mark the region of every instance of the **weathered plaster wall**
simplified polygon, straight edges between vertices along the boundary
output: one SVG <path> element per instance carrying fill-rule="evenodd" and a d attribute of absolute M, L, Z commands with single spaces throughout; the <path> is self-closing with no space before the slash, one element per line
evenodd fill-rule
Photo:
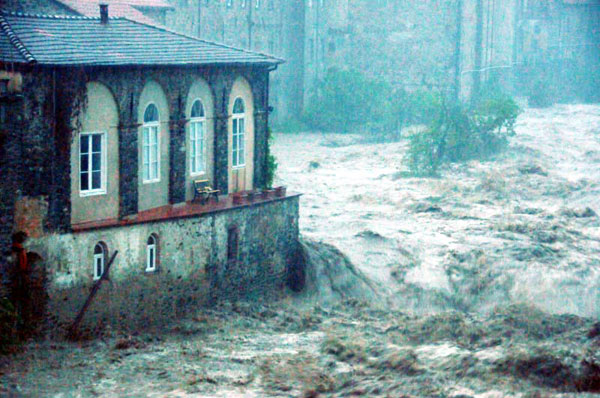
<path fill-rule="evenodd" d="M 190 159 L 186 162 L 186 181 L 185 185 L 186 195 L 186 200 L 190 200 L 194 198 L 193 185 L 193 181 L 199 179 L 208 179 L 212 187 L 214 183 L 214 124 L 215 111 L 214 106 L 213 93 L 210 87 L 206 81 L 202 79 L 198 79 L 191 86 L 186 99 L 186 119 L 190 120 L 192 107 L 196 100 L 200 100 L 204 108 L 205 115 L 204 126 L 205 157 L 206 161 L 205 172 L 192 175 Z M 185 147 L 188 152 L 191 151 L 190 138 L 190 122 L 185 123 L 186 137 Z"/>
<path fill-rule="evenodd" d="M 138 148 L 137 152 L 138 160 L 138 210 L 141 211 L 163 206 L 169 203 L 170 161 L 170 116 L 168 100 L 162 87 L 156 81 L 148 81 L 145 85 L 140 96 L 139 105 L 137 111 L 137 122 L 140 126 L 138 130 Z M 158 141 L 159 151 L 159 177 L 158 181 L 144 181 L 143 174 L 143 134 L 144 114 L 147 108 L 150 104 L 154 104 L 158 108 L 159 116 L 159 137 Z M 127 156 L 134 156 L 130 154 Z"/>
<path fill-rule="evenodd" d="M 250 84 L 244 78 L 238 77 L 235 81 L 232 87 L 229 98 L 228 107 L 228 114 L 232 116 L 235 99 L 240 98 L 244 101 L 245 109 L 245 166 L 233 168 L 231 155 L 228 160 L 229 180 L 229 191 L 233 192 L 253 189 L 254 185 L 253 177 L 254 175 L 254 132 L 255 128 L 254 111 L 254 101 Z M 229 118 L 228 123 L 228 152 L 232 153 L 233 118 Z"/>
<path fill-rule="evenodd" d="M 86 97 L 85 106 L 79 119 L 74 121 L 74 129 L 78 132 L 72 136 L 71 145 L 71 223 L 77 223 L 105 219 L 114 219 L 118 217 L 119 213 L 119 144 L 118 140 L 119 114 L 116 102 L 111 92 L 106 86 L 96 82 L 91 82 L 86 85 Z M 104 133 L 105 157 L 101 161 L 104 165 L 106 172 L 106 178 L 103 183 L 106 189 L 106 193 L 85 196 L 81 195 L 79 175 L 80 171 L 80 133 Z"/>
<path fill-rule="evenodd" d="M 47 274 L 49 299 L 48 307 L 49 317 L 55 326 L 62 326 L 72 321 L 86 297 L 93 282 L 93 248 L 100 241 L 107 245 L 110 257 L 116 249 L 119 253 L 110 271 L 110 282 L 104 283 L 85 320 L 87 327 L 110 324 L 125 327 L 134 327 L 140 324 L 158 324 L 195 308 L 199 305 L 219 299 L 232 299 L 244 295 L 261 294 L 280 290 L 284 284 L 287 270 L 294 258 L 298 243 L 298 197 L 290 197 L 247 207 L 191 218 L 97 230 L 72 234 L 54 234 L 32 240 L 28 246 L 42 255 Z M 146 242 L 150 234 L 157 234 L 159 243 L 159 260 L 158 271 L 151 273 L 145 272 L 145 258 Z M 227 230 L 234 225 L 239 231 L 239 261 L 227 262 Z"/>

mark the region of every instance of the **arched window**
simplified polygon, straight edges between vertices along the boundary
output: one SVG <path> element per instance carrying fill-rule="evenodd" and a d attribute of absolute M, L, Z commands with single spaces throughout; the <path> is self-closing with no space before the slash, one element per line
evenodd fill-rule
<path fill-rule="evenodd" d="M 232 164 L 234 168 L 245 166 L 245 105 L 243 100 L 238 97 L 234 103 L 232 119 L 233 126 L 232 137 Z"/>
<path fill-rule="evenodd" d="M 158 238 L 153 234 L 148 237 L 146 248 L 146 272 L 152 272 L 156 271 L 157 267 Z"/>
<path fill-rule="evenodd" d="M 93 270 L 94 280 L 100 279 L 104 273 L 105 267 L 107 250 L 106 245 L 102 242 L 100 242 L 95 245 L 94 249 L 93 262 Z"/>
<path fill-rule="evenodd" d="M 203 103 L 199 100 L 195 100 L 191 109 L 190 122 L 190 171 L 191 175 L 196 175 L 205 173 L 206 169 L 206 151 L 205 132 L 206 118 Z"/>
<path fill-rule="evenodd" d="M 152 103 L 147 106 L 144 114 L 143 133 L 143 151 L 142 155 L 143 159 L 143 182 L 146 183 L 160 181 L 160 153 L 159 149 L 160 145 L 159 138 L 160 140 L 160 124 L 159 111 L 155 104 Z"/>

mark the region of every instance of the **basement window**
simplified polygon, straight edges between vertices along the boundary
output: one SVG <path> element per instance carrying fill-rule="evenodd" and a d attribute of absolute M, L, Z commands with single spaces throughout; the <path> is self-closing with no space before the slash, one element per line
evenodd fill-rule
<path fill-rule="evenodd" d="M 98 242 L 94 248 L 93 261 L 93 280 L 99 280 L 104 273 L 106 261 L 107 247 L 103 242 Z"/>
<path fill-rule="evenodd" d="M 158 241 L 157 236 L 153 234 L 148 237 L 146 248 L 146 272 L 155 272 L 157 269 L 157 261 L 158 245 Z"/>

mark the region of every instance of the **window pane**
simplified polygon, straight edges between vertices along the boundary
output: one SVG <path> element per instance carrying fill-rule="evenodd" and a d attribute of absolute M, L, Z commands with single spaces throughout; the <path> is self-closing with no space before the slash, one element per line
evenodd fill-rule
<path fill-rule="evenodd" d="M 84 154 L 80 156 L 80 170 L 81 172 L 85 172 L 89 171 L 89 155 L 85 154 Z"/>
<path fill-rule="evenodd" d="M 198 99 L 193 105 L 191 115 L 191 117 L 204 117 L 204 110 L 202 104 Z"/>
<path fill-rule="evenodd" d="M 81 135 L 80 138 L 80 153 L 88 153 L 89 149 L 89 136 L 87 135 Z"/>
<path fill-rule="evenodd" d="M 156 145 L 158 141 L 158 127 L 154 126 L 156 127 L 152 127 L 151 132 L 151 143 L 152 145 Z"/>
<path fill-rule="evenodd" d="M 143 130 L 143 144 L 146 145 L 149 143 L 149 128 L 145 127 Z"/>
<path fill-rule="evenodd" d="M 87 172 L 82 172 L 80 175 L 80 188 L 83 192 L 84 191 L 89 189 L 89 182 L 88 180 L 89 176 Z"/>
<path fill-rule="evenodd" d="M 144 118 L 144 122 L 154 122 L 159 120 L 159 117 L 158 110 L 154 104 L 150 104 L 146 109 L 145 111 Z"/>
<path fill-rule="evenodd" d="M 149 163 L 145 163 L 143 169 L 143 176 L 144 180 L 148 180 L 150 179 L 150 175 L 149 172 L 150 168 Z"/>
<path fill-rule="evenodd" d="M 151 269 L 155 268 L 154 267 L 154 247 L 150 247 L 149 250 L 149 258 L 148 267 Z"/>
<path fill-rule="evenodd" d="M 197 122 L 198 138 L 198 139 L 203 140 L 204 138 L 204 124 L 203 122 L 199 122 L 198 124 Z"/>
<path fill-rule="evenodd" d="M 241 98 L 237 98 L 234 103 L 233 112 L 235 114 L 245 113 L 244 112 L 244 103 L 242 99 Z"/>
<path fill-rule="evenodd" d="M 244 150 L 242 147 L 239 152 L 239 165 L 244 165 L 245 163 L 245 155 Z"/>
<path fill-rule="evenodd" d="M 101 150 L 101 142 L 102 136 L 99 134 L 95 134 L 93 135 L 92 136 L 92 151 L 95 152 L 100 152 Z"/>
<path fill-rule="evenodd" d="M 92 155 L 92 171 L 100 171 L 101 169 L 101 154 L 99 153 L 95 153 L 93 154 Z"/>
<path fill-rule="evenodd" d="M 152 162 L 150 166 L 150 178 L 153 179 L 157 179 L 158 177 L 158 172 L 157 168 L 158 164 L 156 162 Z"/>
<path fill-rule="evenodd" d="M 149 162 L 149 146 L 145 145 L 144 144 L 143 151 L 143 164 L 148 164 Z"/>
<path fill-rule="evenodd" d="M 96 171 L 92 172 L 92 185 L 91 189 L 100 189 L 101 187 L 101 172 L 99 171 Z"/>

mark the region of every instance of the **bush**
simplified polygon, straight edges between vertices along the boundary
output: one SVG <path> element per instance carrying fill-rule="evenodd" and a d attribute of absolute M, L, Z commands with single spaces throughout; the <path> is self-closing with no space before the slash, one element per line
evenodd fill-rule
<path fill-rule="evenodd" d="M 321 81 L 306 107 L 304 120 L 308 127 L 318 130 L 343 133 L 356 132 L 368 132 L 376 136 L 398 136 L 403 123 L 405 114 L 404 107 L 405 93 L 400 90 L 395 90 L 385 82 L 369 78 L 359 72 L 351 70 L 343 70 L 332 68 L 327 73 L 325 78 Z"/>
<path fill-rule="evenodd" d="M 484 100 L 471 111 L 458 104 L 446 105 L 443 101 L 437 113 L 437 120 L 433 121 L 425 132 L 411 136 L 407 160 L 407 164 L 412 174 L 422 176 L 432 176 L 437 174 L 440 165 L 445 163 L 466 161 L 472 159 L 482 159 L 490 156 L 500 151 L 506 146 L 508 137 L 514 134 L 514 125 L 520 109 L 512 99 L 502 96 Z"/>
<path fill-rule="evenodd" d="M 273 123 L 273 130 L 279 133 L 294 134 L 300 133 L 309 129 L 309 127 L 302 121 L 297 118 L 289 118 L 278 123 Z"/>
<path fill-rule="evenodd" d="M 273 139 L 273 135 L 270 129 L 267 131 L 268 136 L 267 151 L 266 155 L 267 161 L 267 165 L 265 173 L 265 188 L 272 188 L 275 175 L 278 165 L 275 157 L 271 151 L 271 147 Z"/>
<path fill-rule="evenodd" d="M 0 354 L 4 354 L 10 352 L 17 345 L 18 341 L 17 325 L 18 321 L 18 313 L 10 301 L 6 298 L 0 298 Z"/>

